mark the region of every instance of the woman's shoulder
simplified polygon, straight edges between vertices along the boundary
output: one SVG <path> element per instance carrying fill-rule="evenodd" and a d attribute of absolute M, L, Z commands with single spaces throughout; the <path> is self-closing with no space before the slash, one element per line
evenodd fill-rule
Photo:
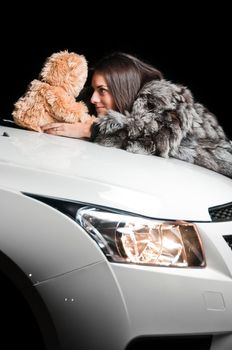
<path fill-rule="evenodd" d="M 165 79 L 160 79 L 162 80 L 152 80 L 144 84 L 141 90 L 140 91 L 162 91 L 162 90 L 164 91 L 168 90 L 179 91 L 183 89 L 188 89 L 187 87 L 179 83 L 174 83 L 170 81 Z"/>
<path fill-rule="evenodd" d="M 154 97 L 168 99 L 176 98 L 178 100 L 184 100 L 187 102 L 192 103 L 193 101 L 193 97 L 191 91 L 185 86 L 181 84 L 174 83 L 165 79 L 160 79 L 162 80 L 153 80 L 144 84 L 142 88 L 139 93 L 139 96 L 147 96 L 148 98 L 153 96 Z"/>

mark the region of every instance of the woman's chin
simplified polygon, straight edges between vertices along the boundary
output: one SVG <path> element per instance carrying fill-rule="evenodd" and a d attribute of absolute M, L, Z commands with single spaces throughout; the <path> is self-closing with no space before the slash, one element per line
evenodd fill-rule
<path fill-rule="evenodd" d="M 107 114 L 107 109 L 105 108 L 96 108 L 96 110 L 98 117 L 103 116 Z"/>

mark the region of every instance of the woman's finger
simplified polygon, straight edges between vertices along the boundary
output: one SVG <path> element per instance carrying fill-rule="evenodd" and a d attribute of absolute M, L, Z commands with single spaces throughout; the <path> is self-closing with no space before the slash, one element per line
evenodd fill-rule
<path fill-rule="evenodd" d="M 48 123 L 50 124 L 46 124 L 40 128 L 44 131 L 45 130 L 46 130 L 58 128 L 60 127 L 60 124 L 58 123 Z"/>

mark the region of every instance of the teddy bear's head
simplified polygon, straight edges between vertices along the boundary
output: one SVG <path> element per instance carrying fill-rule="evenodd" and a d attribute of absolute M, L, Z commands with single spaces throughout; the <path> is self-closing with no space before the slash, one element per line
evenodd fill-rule
<path fill-rule="evenodd" d="M 44 82 L 48 83 L 49 85 L 63 87 L 67 93 L 77 97 L 84 86 L 87 78 L 88 70 L 87 61 L 83 55 L 79 55 L 73 52 L 68 52 L 66 49 L 65 51 L 61 51 L 50 56 L 45 63 L 43 68 L 40 74 L 40 79 Z"/>

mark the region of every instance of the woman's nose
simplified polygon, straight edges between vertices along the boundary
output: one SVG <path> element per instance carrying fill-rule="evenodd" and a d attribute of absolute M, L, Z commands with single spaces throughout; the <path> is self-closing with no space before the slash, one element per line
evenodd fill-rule
<path fill-rule="evenodd" d="M 94 91 L 92 95 L 91 100 L 90 100 L 92 104 L 96 104 L 96 103 L 100 102 L 100 100 L 99 95 L 97 91 Z"/>

